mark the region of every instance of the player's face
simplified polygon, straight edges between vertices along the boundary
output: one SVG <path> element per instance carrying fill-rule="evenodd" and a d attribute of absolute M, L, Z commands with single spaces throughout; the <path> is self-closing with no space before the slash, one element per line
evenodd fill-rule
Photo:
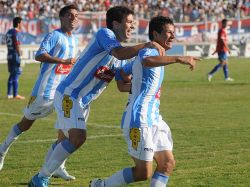
<path fill-rule="evenodd" d="M 156 32 L 155 33 L 154 37 L 154 41 L 158 42 L 165 50 L 171 49 L 172 48 L 172 44 L 175 38 L 174 31 L 174 25 L 168 24 L 167 24 L 163 26 L 163 29 L 161 33 L 160 34 Z"/>
<path fill-rule="evenodd" d="M 18 25 L 17 29 L 18 28 L 20 31 L 22 27 L 22 20 Z"/>
<path fill-rule="evenodd" d="M 122 22 L 121 23 L 114 21 L 113 29 L 115 33 L 118 40 L 122 42 L 123 41 L 125 41 L 131 38 L 132 34 L 132 32 L 134 29 L 134 19 L 132 14 L 129 15 L 123 18 Z"/>
<path fill-rule="evenodd" d="M 61 17 L 61 22 L 62 28 L 65 28 L 63 29 L 67 31 L 71 31 L 73 30 L 77 27 L 78 23 L 78 11 L 74 9 L 71 9 L 67 11 L 63 17 Z"/>

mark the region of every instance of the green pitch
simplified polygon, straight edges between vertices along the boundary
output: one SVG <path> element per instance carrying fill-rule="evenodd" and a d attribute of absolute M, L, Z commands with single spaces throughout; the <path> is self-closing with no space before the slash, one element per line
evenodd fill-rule
<path fill-rule="evenodd" d="M 167 67 L 161 97 L 161 114 L 171 128 L 174 142 L 174 153 L 176 161 L 176 167 L 169 181 L 169 187 L 247 187 L 250 183 L 249 173 L 250 169 L 250 70 L 250 59 L 236 58 L 230 58 L 229 75 L 236 80 L 232 83 L 224 82 L 222 69 L 214 75 L 211 84 L 207 80 L 206 74 L 217 64 L 217 60 L 202 60 L 197 66 L 196 70 L 192 72 L 185 65 L 175 64 Z M 97 177 L 106 177 L 123 168 L 133 164 L 127 153 L 125 144 L 120 128 L 120 122 L 123 110 L 126 104 L 127 94 L 118 92 L 113 81 L 99 99 L 92 103 L 90 115 L 88 122 L 88 138 L 85 144 L 69 158 L 66 165 L 69 172 L 77 178 L 74 182 L 66 182 L 60 179 L 51 179 L 51 186 L 61 187 L 76 186 L 87 187 L 90 180 Z M 6 158 L 4 167 L 0 174 L 0 187 L 7 187 L 26 186 L 31 177 L 37 173 L 43 162 L 45 154 L 57 135 L 54 129 L 55 115 L 54 113 L 48 117 L 36 121 L 31 130 L 21 136 L 10 149 Z M 4 140 L 11 127 L 21 119 L 23 109 L 27 102 L 39 70 L 39 64 L 25 65 L 23 74 L 20 79 L 20 94 L 27 96 L 24 101 L 6 99 L 7 71 L 7 65 L 3 63 L 0 67 L 0 143 Z M 149 185 L 148 181 L 129 186 L 145 187 Z"/>

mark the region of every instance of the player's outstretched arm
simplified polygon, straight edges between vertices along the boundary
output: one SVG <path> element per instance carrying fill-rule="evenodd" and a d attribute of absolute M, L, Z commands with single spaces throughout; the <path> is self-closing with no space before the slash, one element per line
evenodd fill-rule
<path fill-rule="evenodd" d="M 154 67 L 163 66 L 175 63 L 181 63 L 179 64 L 189 65 L 191 70 L 193 70 L 195 68 L 196 62 L 201 60 L 200 58 L 189 56 L 152 56 L 144 58 L 142 62 L 143 66 L 148 67 Z"/>
<path fill-rule="evenodd" d="M 165 55 L 165 50 L 161 45 L 156 42 L 152 41 L 153 42 L 142 43 L 144 44 L 139 44 L 134 46 L 130 46 L 115 48 L 111 51 L 111 55 L 115 57 L 120 60 L 129 59 L 135 57 L 138 53 L 140 49 L 145 48 L 156 48 L 161 56 Z"/>
<path fill-rule="evenodd" d="M 41 54 L 35 57 L 35 60 L 42 62 L 49 63 L 60 64 L 64 64 L 71 65 L 69 64 L 73 65 L 76 61 L 75 58 L 63 59 L 56 57 L 51 56 L 47 53 L 42 53 L 44 54 Z"/>

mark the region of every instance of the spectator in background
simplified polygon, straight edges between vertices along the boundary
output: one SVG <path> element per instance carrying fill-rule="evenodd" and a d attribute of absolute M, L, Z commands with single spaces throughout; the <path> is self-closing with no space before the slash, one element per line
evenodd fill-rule
<path fill-rule="evenodd" d="M 228 58 L 227 53 L 231 54 L 230 53 L 230 50 L 228 46 L 228 42 L 226 29 L 227 25 L 227 19 L 223 19 L 221 23 L 222 24 L 221 28 L 218 32 L 217 44 L 216 49 L 213 54 L 217 53 L 218 55 L 219 64 L 218 64 L 209 72 L 208 77 L 208 81 L 211 82 L 213 76 L 222 66 L 223 68 L 224 75 L 225 77 L 225 81 L 230 81 L 230 82 L 234 81 L 233 79 L 228 76 Z"/>
<path fill-rule="evenodd" d="M 26 98 L 18 94 L 18 87 L 19 75 L 20 77 L 22 71 L 21 66 L 21 61 L 20 57 L 21 53 L 20 47 L 21 41 L 21 33 L 20 35 L 22 18 L 20 17 L 15 17 L 13 20 L 13 28 L 8 31 L 6 35 L 6 42 L 8 50 L 7 58 L 8 62 L 8 66 L 9 76 L 7 86 L 7 98 L 10 99 L 14 98 L 17 99 L 24 99 Z"/>
<path fill-rule="evenodd" d="M 143 15 L 145 19 L 146 18 L 150 19 L 152 17 L 159 15 L 163 15 L 161 11 L 165 12 L 168 11 L 170 16 L 175 17 L 175 21 L 182 22 L 188 22 L 192 19 L 190 14 L 193 9 L 195 9 L 194 14 L 200 14 L 200 18 L 195 21 L 204 21 L 204 14 L 206 14 L 209 21 L 213 21 L 227 17 L 231 18 L 236 16 L 239 10 L 242 17 L 247 16 L 250 14 L 249 8 L 250 6 L 249 0 L 226 1 L 220 0 L 173 0 L 171 1 L 167 0 L 163 1 L 153 0 L 132 0 L 128 1 L 116 0 L 75 0 L 74 3 L 78 5 L 79 12 L 88 11 L 92 11 L 96 12 L 101 11 L 106 11 L 112 6 L 122 5 L 128 7 L 134 11 L 136 15 L 141 16 Z M 61 1 L 57 0 L 51 1 L 40 0 L 42 1 L 34 0 L 27 0 L 24 4 L 24 0 L 10 0 L 6 1 L 0 1 L 0 15 L 6 16 L 6 15 L 10 16 L 17 15 L 21 16 L 23 18 L 29 18 L 33 12 L 34 17 L 37 18 L 41 17 L 44 18 L 53 17 L 57 17 L 57 12 L 59 12 L 60 8 L 69 2 L 73 2 L 68 0 Z M 29 12 L 31 8 L 32 12 Z M 38 14 L 40 9 L 40 15 Z"/>

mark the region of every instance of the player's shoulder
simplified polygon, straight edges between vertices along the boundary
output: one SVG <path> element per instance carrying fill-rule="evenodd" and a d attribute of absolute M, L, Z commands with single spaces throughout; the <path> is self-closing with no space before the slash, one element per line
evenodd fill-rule
<path fill-rule="evenodd" d="M 157 49 L 153 48 L 144 48 L 140 50 L 139 53 L 140 56 L 158 56 L 159 54 Z"/>
<path fill-rule="evenodd" d="M 48 34 L 50 34 L 55 36 L 59 36 L 64 35 L 64 34 L 61 29 L 56 29 L 52 31 Z"/>
<path fill-rule="evenodd" d="M 11 30 L 10 28 L 7 32 L 7 34 L 9 34 L 14 33 L 15 29 L 13 27 Z"/>
<path fill-rule="evenodd" d="M 114 32 L 111 30 L 107 28 L 101 28 L 97 31 L 96 35 L 99 36 L 106 36 L 104 35 L 109 36 L 114 36 Z"/>
<path fill-rule="evenodd" d="M 46 41 L 59 38 L 62 34 L 63 33 L 59 30 L 61 29 L 57 29 L 55 30 L 54 30 L 50 32 L 45 35 L 45 41 Z"/>

